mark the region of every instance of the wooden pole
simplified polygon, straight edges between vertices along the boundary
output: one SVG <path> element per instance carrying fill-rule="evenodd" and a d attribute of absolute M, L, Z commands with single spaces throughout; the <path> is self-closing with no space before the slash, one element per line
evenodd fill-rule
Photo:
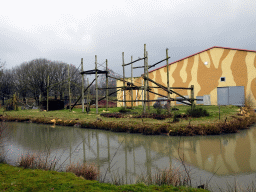
<path fill-rule="evenodd" d="M 84 114 L 84 74 L 82 74 L 82 111 Z M 83 58 L 81 58 L 81 72 L 83 72 Z"/>
<path fill-rule="evenodd" d="M 95 75 L 96 83 L 95 87 L 96 95 L 96 114 L 98 114 L 98 88 L 97 73 L 97 55 L 95 55 Z"/>
<path fill-rule="evenodd" d="M 47 81 L 47 113 L 49 110 L 49 76 L 48 74 Z"/>
<path fill-rule="evenodd" d="M 89 113 L 90 107 L 90 101 L 89 103 L 90 97 L 90 88 L 88 88 L 87 97 L 87 113 Z M 89 80 L 87 77 L 87 86 L 89 86 Z"/>
<path fill-rule="evenodd" d="M 124 63 L 124 52 L 122 52 L 122 56 L 123 70 L 123 87 L 125 87 L 125 69 L 124 66 L 125 68 Z M 123 92 L 123 100 L 126 101 L 126 93 L 124 89 Z M 124 102 L 124 106 L 126 109 L 126 102 Z"/>
<path fill-rule="evenodd" d="M 131 86 L 133 86 L 133 62 L 131 65 Z M 131 100 L 133 100 L 133 90 L 131 90 Z M 131 56 L 131 63 L 133 60 L 133 56 Z M 131 106 L 133 109 L 133 103 L 132 101 Z"/>
<path fill-rule="evenodd" d="M 146 61 L 146 70 L 147 76 L 149 79 L 148 68 L 148 50 L 146 53 L 146 58 L 147 56 Z M 150 100 L 149 95 L 149 91 L 147 91 L 147 95 L 147 100 Z M 147 102 L 148 107 L 148 111 L 150 111 L 150 102 Z M 147 90 L 148 90 L 149 85 L 149 81 L 148 80 L 146 81 L 147 85 Z"/>
<path fill-rule="evenodd" d="M 108 73 L 106 73 L 106 89 L 107 87 L 106 92 L 106 111 L 108 111 Z M 108 71 L 108 61 L 106 58 L 106 71 Z"/>
<path fill-rule="evenodd" d="M 168 97 L 167 108 L 169 114 L 170 112 L 170 102 L 171 104 L 170 100 L 170 96 L 169 91 L 170 93 L 169 77 L 169 68 L 168 53 L 168 47 L 166 50 L 166 57 L 167 61 L 166 59 L 167 67 L 167 87 L 168 91 L 167 95 L 168 93 Z"/>
<path fill-rule="evenodd" d="M 70 84 L 70 65 L 68 65 L 68 83 L 69 97 L 69 111 L 71 111 L 71 97 Z"/>
<path fill-rule="evenodd" d="M 146 101 L 145 103 L 146 99 L 146 87 L 147 83 L 145 82 L 147 82 L 145 78 L 144 80 L 144 91 L 143 95 L 144 93 L 143 101 L 144 99 L 143 104 L 143 112 L 145 115 L 146 111 Z M 144 71 L 144 76 L 146 76 L 146 59 L 144 59 Z M 146 57 L 146 44 L 144 44 L 144 58 Z"/>
<path fill-rule="evenodd" d="M 141 80 L 141 96 L 142 98 L 141 99 L 143 100 L 143 89 L 144 89 L 143 85 L 145 80 L 143 80 L 145 79 Z M 142 108 L 144 104 L 144 103 L 143 101 L 142 103 Z"/>
<path fill-rule="evenodd" d="M 77 103 L 82 97 L 82 95 L 80 96 L 79 97 L 73 105 L 72 104 L 71 110 L 75 107 Z M 91 83 L 91 84 L 87 86 L 87 87 L 84 91 L 84 93 L 88 90 L 95 80 L 95 78 Z M 88 81 L 88 83 L 89 83 L 89 82 Z"/>

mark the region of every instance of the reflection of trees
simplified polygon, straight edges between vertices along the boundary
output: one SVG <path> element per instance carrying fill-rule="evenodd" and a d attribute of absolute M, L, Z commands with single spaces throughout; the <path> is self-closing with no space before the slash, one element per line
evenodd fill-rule
<path fill-rule="evenodd" d="M 34 124 L 28 123 L 12 123 L 15 127 L 15 132 L 12 133 L 13 140 L 12 142 L 23 147 L 26 150 L 39 150 L 37 151 L 45 150 L 46 146 L 51 148 L 51 150 L 56 150 L 60 148 L 67 147 L 68 147 L 70 142 L 73 146 L 74 146 L 78 144 L 79 142 L 76 138 L 78 133 L 77 132 L 73 132 L 73 129 L 64 127 L 60 128 L 57 127 L 53 128 L 49 125 Z M 74 135 L 74 137 L 70 137 L 70 135 Z"/>

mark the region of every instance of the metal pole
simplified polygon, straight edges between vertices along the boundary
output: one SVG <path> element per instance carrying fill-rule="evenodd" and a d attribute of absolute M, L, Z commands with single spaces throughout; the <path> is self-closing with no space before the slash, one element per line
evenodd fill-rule
<path fill-rule="evenodd" d="M 169 114 L 170 112 L 170 96 L 169 91 L 170 93 L 169 79 L 169 68 L 168 53 L 168 47 L 166 50 L 166 55 L 167 61 L 166 59 L 167 67 L 167 88 L 168 92 L 167 95 L 168 93 L 168 97 L 167 108 Z"/>
<path fill-rule="evenodd" d="M 125 74 L 124 61 L 124 52 L 122 52 L 122 56 L 123 70 L 123 87 L 125 87 Z M 126 93 L 124 89 L 123 92 L 123 100 L 126 101 L 126 94 L 125 96 Z M 124 102 L 124 106 L 126 109 L 126 102 Z"/>
<path fill-rule="evenodd" d="M 84 74 L 82 74 L 82 112 L 84 112 Z M 83 58 L 81 58 L 81 72 L 83 72 Z"/>
<path fill-rule="evenodd" d="M 133 62 L 131 65 L 131 87 L 133 84 Z M 131 90 L 131 100 L 133 100 L 133 90 Z M 133 56 L 131 56 L 131 63 L 133 60 Z M 131 106 L 133 109 L 133 103 L 132 101 Z"/>
<path fill-rule="evenodd" d="M 144 78 L 144 91 L 143 106 L 143 112 L 145 115 L 146 111 L 146 101 L 145 103 L 146 97 L 146 81 Z M 144 71 L 144 76 L 146 76 L 146 59 L 144 59 Z M 146 44 L 144 44 L 144 58 L 146 57 Z"/>
<path fill-rule="evenodd" d="M 95 55 L 95 75 L 96 83 L 95 87 L 96 91 L 95 89 L 96 93 L 96 114 L 98 114 L 98 91 L 97 76 L 97 55 Z"/>
<path fill-rule="evenodd" d="M 106 92 L 106 111 L 108 111 L 108 73 L 106 73 L 106 89 L 107 87 Z M 106 71 L 108 71 L 108 61 L 106 58 Z"/>

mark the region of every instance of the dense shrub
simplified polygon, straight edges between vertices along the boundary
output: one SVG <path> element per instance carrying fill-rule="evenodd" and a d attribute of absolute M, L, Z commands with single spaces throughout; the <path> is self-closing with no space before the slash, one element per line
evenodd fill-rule
<path fill-rule="evenodd" d="M 181 115 L 180 113 L 174 113 L 173 118 L 173 122 L 179 122 L 179 117 L 180 119 Z"/>
<path fill-rule="evenodd" d="M 4 108 L 6 112 L 7 111 L 16 110 L 17 112 L 18 108 L 17 101 L 18 103 L 16 94 L 14 94 L 12 98 L 8 100 L 7 99 L 7 103 Z"/>
<path fill-rule="evenodd" d="M 186 112 L 187 115 L 191 117 L 200 117 L 209 116 L 209 112 L 201 107 L 199 108 L 195 108 L 194 106 L 194 109 L 188 109 Z"/>
<path fill-rule="evenodd" d="M 122 114 L 118 113 L 103 113 L 99 115 L 101 116 L 109 118 L 121 118 L 124 116 Z"/>
<path fill-rule="evenodd" d="M 125 107 L 121 107 L 119 110 L 120 113 L 126 113 L 130 111 L 131 110 L 126 109 Z"/>

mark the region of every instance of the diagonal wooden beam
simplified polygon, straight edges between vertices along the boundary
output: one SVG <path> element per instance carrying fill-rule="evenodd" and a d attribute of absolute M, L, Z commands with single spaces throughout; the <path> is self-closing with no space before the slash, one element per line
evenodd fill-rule
<path fill-rule="evenodd" d="M 182 95 L 174 91 L 170 91 L 172 90 L 168 91 L 167 87 L 164 86 L 156 82 L 151 79 L 146 77 L 143 75 L 142 78 L 144 79 L 148 79 L 146 80 L 150 81 L 158 86 L 167 92 L 171 94 L 173 93 L 181 97 L 185 100 L 186 100 L 190 102 L 191 101 L 187 98 L 186 98 Z"/>

